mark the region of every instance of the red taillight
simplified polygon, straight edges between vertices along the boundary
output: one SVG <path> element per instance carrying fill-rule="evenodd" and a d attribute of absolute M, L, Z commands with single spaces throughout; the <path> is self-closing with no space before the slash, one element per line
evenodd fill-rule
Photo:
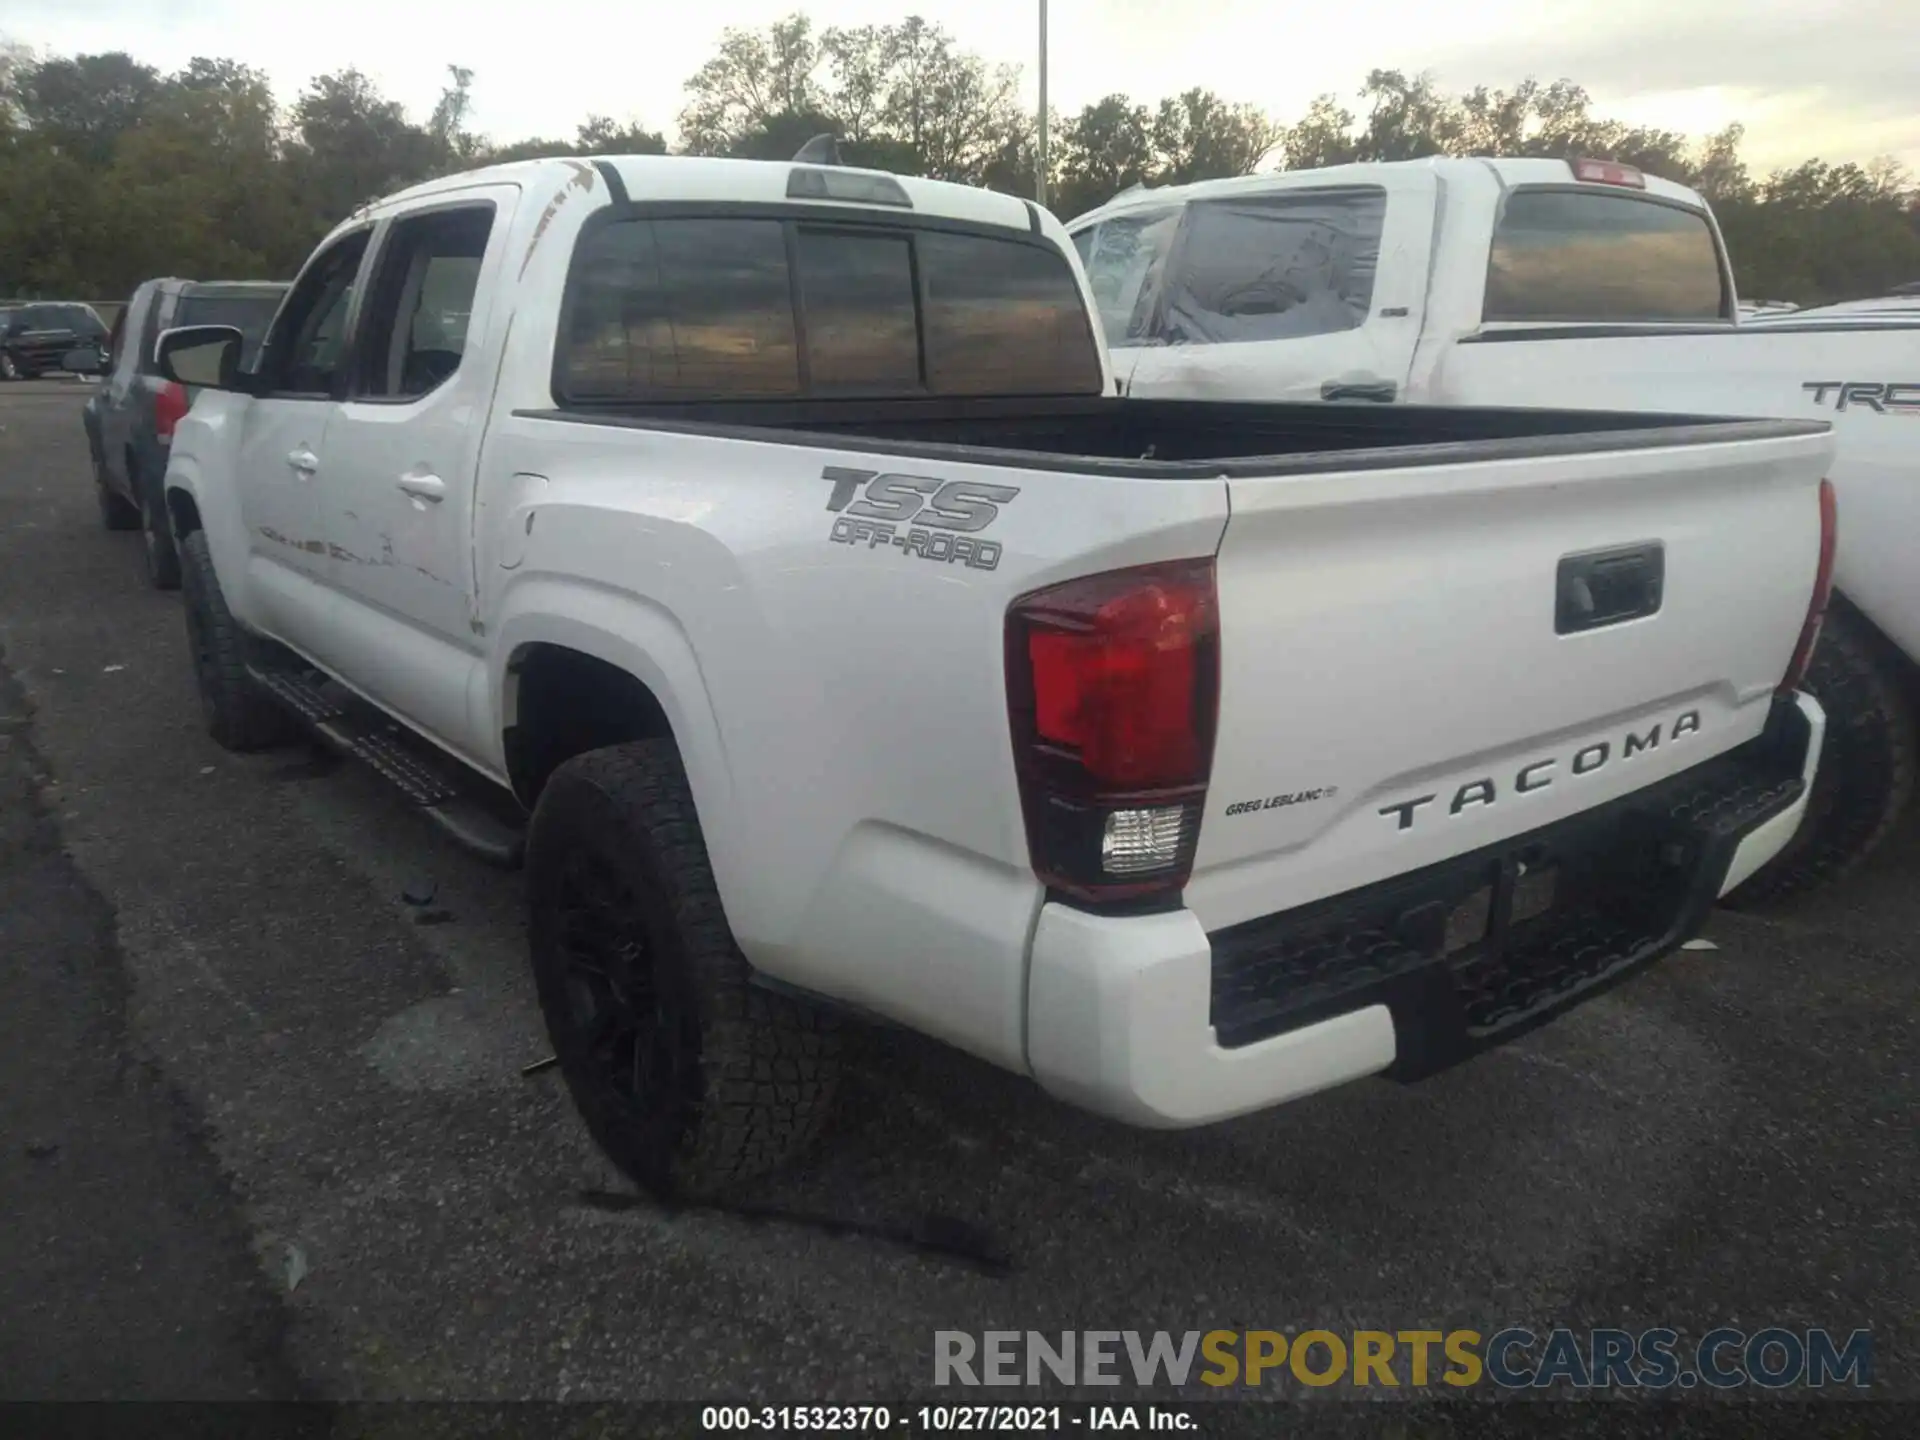
<path fill-rule="evenodd" d="M 1076 580 L 1022 597 L 1008 612 L 1007 655 L 1010 713 L 1032 863 L 1043 881 L 1084 901 L 1131 899 L 1180 889 L 1189 874 L 1210 767 L 1218 700 L 1218 617 L 1213 562 L 1207 559 L 1133 568 Z"/>
<path fill-rule="evenodd" d="M 164 441 L 170 440 L 179 421 L 187 415 L 190 404 L 185 388 L 178 383 L 170 381 L 165 383 L 155 398 L 155 425 L 158 438 Z"/>
<path fill-rule="evenodd" d="M 1825 612 L 1831 598 L 1837 538 L 1837 507 L 1834 489 L 1830 481 L 1822 479 L 1819 490 L 1821 536 L 1814 588 L 1805 621 L 1788 669 L 1780 687 L 1780 693 L 1788 694 L 1796 690 L 1804 678 L 1819 639 Z"/>
<path fill-rule="evenodd" d="M 1636 168 L 1610 161 L 1593 159 L 1575 159 L 1570 162 L 1576 180 L 1585 183 L 1593 183 L 1645 189 L 1645 177 Z"/>

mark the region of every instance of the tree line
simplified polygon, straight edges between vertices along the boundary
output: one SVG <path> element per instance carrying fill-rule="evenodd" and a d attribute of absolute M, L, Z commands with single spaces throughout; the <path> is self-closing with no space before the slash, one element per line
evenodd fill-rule
<path fill-rule="evenodd" d="M 470 129 L 474 72 L 454 65 L 433 111 L 417 120 L 354 68 L 319 76 L 283 105 L 260 72 L 235 60 L 202 58 L 170 74 L 121 53 L 45 57 L 0 43 L 0 296 L 118 297 L 149 276 L 286 278 L 326 230 L 358 204 L 424 178 L 493 161 L 565 154 L 669 153 L 665 135 L 633 121 L 589 114 L 571 135 L 501 141 Z M 1427 77 L 1375 69 L 1353 100 L 1320 96 L 1291 124 L 1197 86 L 1149 105 L 1117 93 L 1050 120 L 1048 205 L 1068 219 L 1126 188 L 1359 161 L 1479 154 L 1611 158 L 1698 188 L 1715 204 L 1745 296 L 1805 304 L 1877 294 L 1920 278 L 1920 188 L 1892 161 L 1832 164 L 1814 159 L 1758 177 L 1742 159 L 1740 126 L 1701 139 L 1600 117 L 1587 91 L 1568 80 L 1446 93 Z M 712 56 L 687 81 L 676 130 L 682 153 L 786 160 L 816 133 L 835 133 L 850 162 L 1035 195 L 1038 117 L 1022 105 L 1020 68 L 993 65 L 926 20 L 820 29 L 799 13 L 761 30 L 726 29 Z"/>

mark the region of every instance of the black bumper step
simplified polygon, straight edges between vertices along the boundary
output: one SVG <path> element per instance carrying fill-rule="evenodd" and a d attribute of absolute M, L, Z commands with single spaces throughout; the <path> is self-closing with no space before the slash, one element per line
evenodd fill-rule
<path fill-rule="evenodd" d="M 512 819 L 510 797 L 479 794 L 485 781 L 467 776 L 458 764 L 318 672 L 251 666 L 249 673 L 268 694 L 303 721 L 316 737 L 339 753 L 364 762 L 390 783 L 457 842 L 486 861 L 510 869 L 522 859 L 524 828 Z"/>
<path fill-rule="evenodd" d="M 1397 1034 L 1393 1078 L 1416 1079 L 1529 1030 L 1657 960 L 1697 931 L 1716 899 L 1741 838 L 1798 800 L 1809 729 L 1797 706 L 1780 701 L 1762 737 L 1615 802 L 1488 848 L 1320 902 L 1213 933 L 1211 1013 L 1218 1043 L 1232 1049 L 1375 1003 L 1389 1006 Z"/>

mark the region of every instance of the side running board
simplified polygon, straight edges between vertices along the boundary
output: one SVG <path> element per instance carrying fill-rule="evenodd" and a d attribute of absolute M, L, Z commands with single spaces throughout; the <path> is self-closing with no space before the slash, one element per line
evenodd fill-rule
<path fill-rule="evenodd" d="M 491 787 L 477 777 L 467 778 L 458 764 L 316 672 L 249 666 L 249 674 L 269 695 L 299 718 L 316 737 L 337 752 L 368 764 L 460 845 L 487 862 L 510 869 L 520 865 L 525 831 L 506 817 L 510 797 L 500 796 L 490 804 L 476 792 Z"/>

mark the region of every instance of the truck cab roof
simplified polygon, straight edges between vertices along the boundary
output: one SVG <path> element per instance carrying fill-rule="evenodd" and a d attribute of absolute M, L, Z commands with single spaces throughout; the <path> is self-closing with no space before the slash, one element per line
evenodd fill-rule
<path fill-rule="evenodd" d="M 1021 198 L 968 186 L 848 166 L 690 156 L 633 156 L 554 158 L 512 162 L 431 180 L 368 203 L 340 229 L 393 209 L 480 184 L 509 182 L 535 191 L 550 186 L 557 192 L 578 181 L 584 168 L 617 177 L 629 200 L 644 203 L 701 202 L 856 205 L 895 215 L 907 210 L 917 215 L 1038 233 L 1052 217 Z"/>
<path fill-rule="evenodd" d="M 1597 191 L 1622 187 L 1578 178 L 1572 160 L 1540 158 L 1432 157 L 1409 161 L 1360 163 L 1298 171 L 1269 173 L 1161 187 L 1136 186 L 1071 221 L 1077 227 L 1093 220 L 1135 209 L 1278 192 L 1291 189 L 1325 189 L 1377 184 L 1397 173 L 1428 172 L 1443 180 L 1482 181 L 1489 173 L 1502 189 L 1546 185 L 1589 185 Z M 1671 181 L 1632 170 L 1642 183 L 1632 188 L 1648 196 L 1704 211 L 1707 207 L 1697 192 Z"/>

